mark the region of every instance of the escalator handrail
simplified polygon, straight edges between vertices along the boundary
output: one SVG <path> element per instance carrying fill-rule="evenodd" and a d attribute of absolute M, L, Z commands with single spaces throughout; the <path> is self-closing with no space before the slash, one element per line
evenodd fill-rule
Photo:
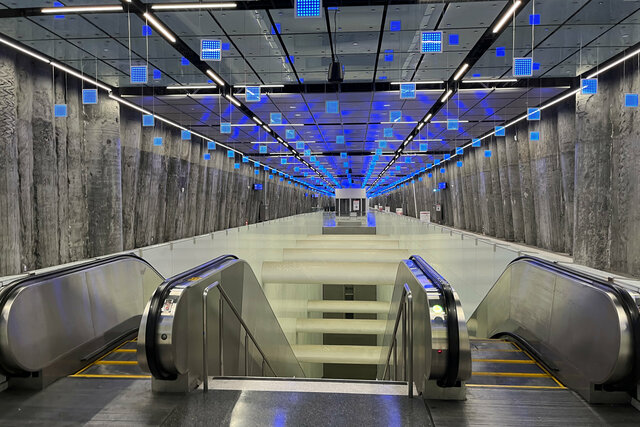
<path fill-rule="evenodd" d="M 611 291 L 617 298 L 628 318 L 631 330 L 633 358 L 633 364 L 630 378 L 625 379 L 620 382 L 621 385 L 634 387 L 640 380 L 640 311 L 637 305 L 626 289 L 622 286 L 582 271 L 576 270 L 564 265 L 533 256 L 529 255 L 524 255 L 513 260 L 508 264 L 507 268 L 513 264 L 525 261 L 533 264 L 537 264 L 566 276 L 574 277 L 595 287 Z"/>
<path fill-rule="evenodd" d="M 418 268 L 440 291 L 444 299 L 445 311 L 447 318 L 447 331 L 448 341 L 447 366 L 444 377 L 438 380 L 438 385 L 442 387 L 453 387 L 458 383 L 458 379 L 460 360 L 460 338 L 458 322 L 457 301 L 453 289 L 447 281 L 421 257 L 413 254 L 410 258 Z"/>
<path fill-rule="evenodd" d="M 0 289 L 0 314 L 4 309 L 6 303 L 22 289 L 51 279 L 75 273 L 126 259 L 134 259 L 145 264 L 149 268 L 153 270 L 161 279 L 165 277 L 148 262 L 142 258 L 132 253 L 126 253 L 94 259 L 86 262 L 65 267 L 41 273 L 30 274 L 15 280 Z M 3 350 L 0 346 L 0 372 L 12 372 L 6 366 L 2 356 Z"/>
<path fill-rule="evenodd" d="M 165 280 L 156 290 L 151 297 L 147 319 L 145 327 L 145 350 L 146 358 L 150 372 L 154 378 L 165 380 L 172 380 L 176 378 L 175 374 L 164 371 L 158 357 L 159 355 L 155 338 L 162 305 L 172 289 L 187 278 L 194 276 L 198 276 L 201 272 L 219 268 L 223 264 L 228 261 L 238 259 L 236 255 L 226 254 L 218 257 L 208 262 L 181 273 Z"/>

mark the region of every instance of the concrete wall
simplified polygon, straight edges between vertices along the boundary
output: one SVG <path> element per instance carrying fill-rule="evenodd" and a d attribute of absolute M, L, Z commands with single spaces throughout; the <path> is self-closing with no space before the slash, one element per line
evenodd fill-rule
<path fill-rule="evenodd" d="M 417 181 L 389 194 L 374 199 L 369 203 L 390 206 L 392 211 L 397 207 L 403 207 L 406 215 L 417 216 L 414 206 L 414 189 L 418 210 L 431 210 L 432 218 L 437 218 L 434 206 L 438 202 L 442 207 L 442 224 L 573 255 L 576 262 L 596 268 L 640 276 L 640 136 L 640 113 L 637 109 L 624 107 L 624 93 L 640 93 L 640 82 L 637 67 L 629 61 L 624 72 L 620 66 L 599 77 L 599 94 L 589 96 L 581 95 L 542 111 L 542 121 L 523 121 L 508 129 L 506 137 L 495 137 L 483 141 L 483 147 L 467 150 L 462 158 L 463 166 L 459 168 L 452 162 L 446 164 L 446 172 L 442 175 L 438 169 L 432 170 L 433 177 Z M 447 182 L 448 190 L 433 192 L 438 182 Z M 540 141 L 529 141 L 530 131 L 540 131 Z M 491 157 L 484 157 L 485 150 L 491 150 Z"/>
<path fill-rule="evenodd" d="M 4 51 L 0 58 L 0 276 L 87 258 L 256 222 L 311 211 L 312 207 L 327 201 L 304 196 L 308 191 L 267 177 L 263 171 L 255 176 L 253 166 L 242 164 L 240 171 L 233 168 L 234 160 L 226 157 L 226 150 L 219 149 L 211 153 L 211 160 L 204 161 L 205 142 L 196 137 L 190 142 L 182 141 L 180 133 L 157 122 L 154 128 L 142 128 L 140 113 L 129 109 L 102 95 L 97 105 L 82 105 L 79 81 L 23 57 Z M 68 118 L 53 118 L 53 103 L 67 103 Z M 163 147 L 152 146 L 155 136 L 163 137 Z M 253 183 L 263 183 L 264 191 L 253 191 Z"/>

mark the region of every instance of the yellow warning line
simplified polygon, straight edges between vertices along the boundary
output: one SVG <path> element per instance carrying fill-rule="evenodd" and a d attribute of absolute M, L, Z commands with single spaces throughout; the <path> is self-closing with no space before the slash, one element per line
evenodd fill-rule
<path fill-rule="evenodd" d="M 473 348 L 472 351 L 487 351 L 506 352 L 522 352 L 521 350 L 515 349 L 503 349 L 485 348 Z"/>
<path fill-rule="evenodd" d="M 149 375 L 111 375 L 89 374 L 76 374 L 71 376 L 72 377 L 83 378 L 109 378 L 132 379 L 147 379 L 152 377 Z"/>
<path fill-rule="evenodd" d="M 128 350 L 126 349 L 122 349 L 123 346 L 128 343 L 135 342 L 137 341 L 137 337 L 132 340 L 126 341 L 121 344 L 113 350 L 104 355 L 92 363 L 86 366 L 79 371 L 72 375 L 70 376 L 77 376 L 91 367 L 97 364 L 99 364 L 99 362 L 103 361 L 103 359 L 115 352 L 117 352 L 121 350 Z M 133 362 L 136 363 L 138 362 Z"/>
<path fill-rule="evenodd" d="M 548 378 L 552 376 L 547 373 L 522 373 L 500 372 L 473 372 L 472 375 L 475 376 L 487 376 L 510 377 L 514 377 L 535 378 Z"/>
<path fill-rule="evenodd" d="M 108 360 L 100 360 L 102 361 L 98 361 L 94 364 L 99 365 L 137 365 L 137 361 L 128 361 Z"/>
<path fill-rule="evenodd" d="M 535 364 L 537 363 L 533 360 L 519 359 L 472 359 L 472 362 L 478 362 L 497 363 L 518 364 Z"/>
<path fill-rule="evenodd" d="M 507 385 L 473 384 L 468 384 L 467 382 L 466 387 L 476 387 L 481 388 L 479 387 L 492 388 L 502 388 L 525 389 L 539 389 L 560 390 L 566 390 L 566 387 L 562 386 L 536 386 L 514 385 Z"/>
<path fill-rule="evenodd" d="M 134 353 L 138 351 L 135 349 L 117 349 L 112 352 Z"/>
<path fill-rule="evenodd" d="M 518 344 L 514 342 L 513 345 L 527 355 L 530 359 L 534 361 L 537 366 L 551 378 L 553 379 L 553 381 L 561 387 L 565 386 L 557 379 L 543 366 L 539 363 L 527 352 L 521 349 L 518 345 Z"/>

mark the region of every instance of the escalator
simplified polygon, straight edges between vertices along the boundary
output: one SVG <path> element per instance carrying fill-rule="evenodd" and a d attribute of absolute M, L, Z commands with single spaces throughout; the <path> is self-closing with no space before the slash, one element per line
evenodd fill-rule
<path fill-rule="evenodd" d="M 75 373 L 89 375 L 143 375 L 131 357 L 131 344 L 127 342 L 134 339 L 139 325 L 144 305 L 153 291 L 163 280 L 162 275 L 143 259 L 126 253 L 37 274 L 31 274 L 13 281 L 0 289 L 0 375 L 6 376 L 12 386 L 39 389 L 58 379 Z"/>

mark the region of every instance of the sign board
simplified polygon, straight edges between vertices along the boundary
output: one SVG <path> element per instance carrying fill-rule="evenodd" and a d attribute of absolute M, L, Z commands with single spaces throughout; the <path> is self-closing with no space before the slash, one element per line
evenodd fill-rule
<path fill-rule="evenodd" d="M 386 213 L 390 213 L 390 208 L 389 206 L 385 206 L 385 211 Z"/>
<path fill-rule="evenodd" d="M 440 204 L 436 204 L 435 206 L 435 210 L 438 212 L 442 211 L 441 210 L 441 206 Z"/>
<path fill-rule="evenodd" d="M 420 221 L 425 222 L 430 222 L 431 212 L 429 211 L 420 211 Z"/>
<path fill-rule="evenodd" d="M 359 211 L 360 209 L 360 204 L 359 206 L 360 201 L 358 200 L 353 200 L 352 203 L 352 210 L 355 211 Z"/>
<path fill-rule="evenodd" d="M 396 208 L 396 214 L 399 215 L 403 215 L 403 208 Z"/>

